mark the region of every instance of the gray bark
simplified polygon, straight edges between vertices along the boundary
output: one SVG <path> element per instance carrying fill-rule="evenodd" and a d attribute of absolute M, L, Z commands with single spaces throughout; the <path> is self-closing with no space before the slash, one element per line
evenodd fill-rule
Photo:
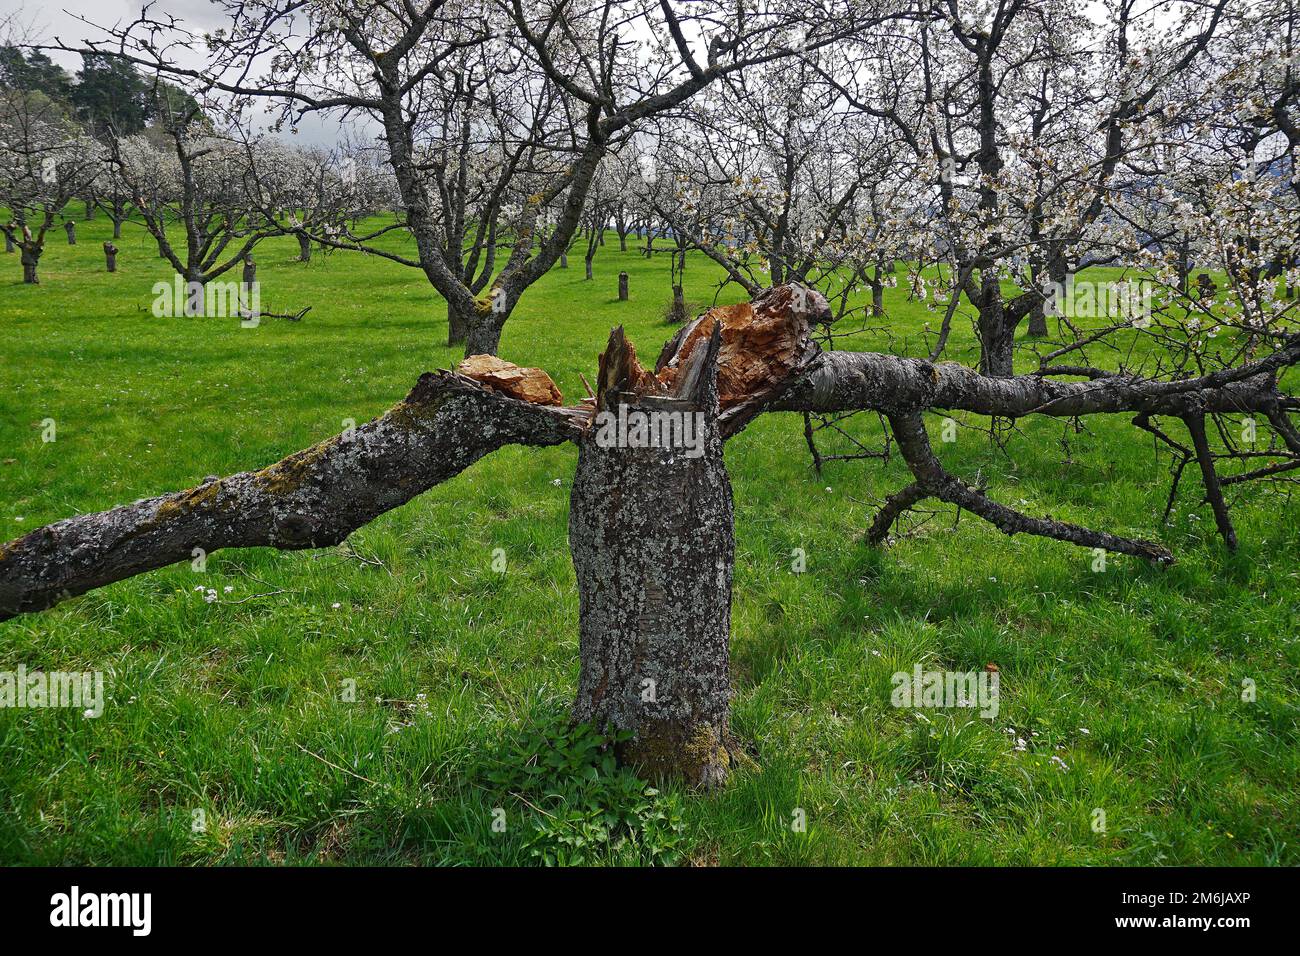
<path fill-rule="evenodd" d="M 599 428 L 592 428 L 582 437 L 571 497 L 569 536 L 580 596 L 581 673 L 573 717 L 635 734 L 621 746 L 620 757 L 648 777 L 674 776 L 700 788 L 723 784 L 730 761 L 729 618 L 734 551 L 732 495 L 717 418 L 716 353 L 720 340 L 714 333 L 705 368 L 691 394 L 676 397 L 638 396 L 622 382 L 604 392 L 599 409 L 702 415 L 702 455 L 690 458 L 682 447 L 640 448 L 602 447 Z"/>
<path fill-rule="evenodd" d="M 452 302 L 447 301 L 447 317 L 448 327 L 447 346 L 453 346 L 465 343 L 469 328 L 472 322 L 472 315 L 467 315 L 464 311 L 455 307 Z"/>
<path fill-rule="evenodd" d="M 21 253 L 20 257 L 23 273 L 23 283 L 28 284 L 39 284 L 38 273 L 38 264 L 42 250 L 38 247 L 34 247 L 29 243 L 24 242 L 20 247 Z"/>
<path fill-rule="evenodd" d="M 210 553 L 221 548 L 263 546 L 292 550 L 338 544 L 357 528 L 463 470 L 486 453 L 508 444 L 554 445 L 571 438 L 584 414 L 533 404 L 493 393 L 460 376 L 446 372 L 423 375 L 406 399 L 379 418 L 292 455 L 264 469 L 206 481 L 190 489 L 56 522 L 0 547 L 0 620 L 44 608 L 109 583 L 190 558 L 195 547 Z"/>

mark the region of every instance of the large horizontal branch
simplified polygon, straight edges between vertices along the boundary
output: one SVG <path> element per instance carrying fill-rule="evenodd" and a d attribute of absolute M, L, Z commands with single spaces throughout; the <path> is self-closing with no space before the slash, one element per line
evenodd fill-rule
<path fill-rule="evenodd" d="M 529 403 L 494 391 L 454 372 L 424 373 L 408 396 L 381 417 L 294 454 L 267 468 L 209 480 L 190 489 L 52 523 L 0 547 L 0 620 L 43 609 L 86 591 L 192 557 L 197 547 L 207 554 L 220 548 L 266 546 L 288 550 L 337 545 L 359 527 L 455 475 L 486 454 L 508 444 L 555 445 L 575 437 L 587 417 L 587 412 Z"/>
<path fill-rule="evenodd" d="M 1273 374 L 1278 368 L 1300 361 L 1300 339 L 1252 368 L 1196 379 L 1166 381 L 1118 375 L 1085 382 L 1061 382 L 1033 374 L 1001 378 L 985 376 L 960 364 L 899 357 L 880 353 L 839 351 L 823 353 L 782 397 L 768 406 L 768 410 L 832 412 L 856 409 L 901 412 L 931 409 L 962 410 L 985 415 L 1017 418 L 1035 414 L 1065 417 L 1107 413 L 1141 413 L 1182 417 L 1193 413 L 1272 412 L 1279 403 Z"/>

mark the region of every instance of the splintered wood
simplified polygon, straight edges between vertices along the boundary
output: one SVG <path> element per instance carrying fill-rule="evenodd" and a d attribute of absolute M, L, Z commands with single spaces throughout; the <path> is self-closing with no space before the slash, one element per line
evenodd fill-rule
<path fill-rule="evenodd" d="M 560 406 L 563 400 L 561 392 L 548 374 L 540 368 L 520 367 L 491 355 L 478 354 L 467 357 L 456 368 L 457 373 L 474 380 L 499 393 L 535 404 Z"/>
<path fill-rule="evenodd" d="M 615 330 L 600 360 L 597 394 L 601 396 L 610 388 L 646 395 L 682 396 L 690 392 L 698 373 L 698 363 L 717 327 L 721 336 L 718 369 L 719 408 L 723 411 L 751 400 L 778 387 L 809 358 L 808 308 L 800 308 L 796 298 L 803 295 L 815 308 L 825 302 L 814 292 L 789 285 L 762 292 L 753 302 L 711 308 L 685 327 L 665 346 L 653 373 L 644 368 L 620 328 Z"/>
<path fill-rule="evenodd" d="M 804 310 L 796 308 L 795 296 L 809 292 L 790 286 L 783 286 L 768 291 L 751 302 L 712 308 L 688 325 L 660 359 L 656 378 L 666 390 L 673 391 L 676 379 L 683 370 L 690 367 L 690 357 L 698 349 L 706 346 L 716 326 L 721 328 L 718 381 L 720 409 L 725 410 L 778 386 L 804 359 L 808 317 Z"/>

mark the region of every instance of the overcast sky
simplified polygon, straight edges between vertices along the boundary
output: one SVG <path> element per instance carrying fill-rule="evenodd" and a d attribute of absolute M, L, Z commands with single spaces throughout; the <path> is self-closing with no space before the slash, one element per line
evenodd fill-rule
<path fill-rule="evenodd" d="M 144 4 L 141 0 L 55 0 L 43 3 L 27 0 L 0 0 L 0 22 L 16 12 L 23 42 L 48 43 L 57 37 L 71 47 L 91 39 L 103 39 L 103 34 L 77 17 L 105 27 L 128 23 L 137 18 Z M 207 0 L 157 0 L 152 10 L 155 15 L 163 11 L 184 20 L 193 29 L 210 29 L 219 26 L 221 18 L 213 15 L 218 9 Z M 304 145 L 334 146 L 339 138 L 339 124 L 328 117 L 309 115 L 300 123 L 298 135 L 283 137 Z M 80 56 L 53 50 L 49 55 L 72 75 L 81 67 Z M 202 61 L 196 56 L 195 65 Z"/>

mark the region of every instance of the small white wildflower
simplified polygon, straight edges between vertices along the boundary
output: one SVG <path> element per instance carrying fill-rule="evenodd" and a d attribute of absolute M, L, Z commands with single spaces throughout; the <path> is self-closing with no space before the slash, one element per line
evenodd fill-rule
<path fill-rule="evenodd" d="M 831 493 L 833 491 L 833 487 L 828 486 L 824 489 L 827 493 Z"/>
<path fill-rule="evenodd" d="M 551 482 L 553 486 L 558 487 L 562 485 L 562 479 L 556 478 Z"/>
<path fill-rule="evenodd" d="M 210 603 L 214 603 L 217 599 L 218 595 L 214 589 L 210 589 L 205 593 L 204 598 L 205 602 Z"/>
<path fill-rule="evenodd" d="M 83 712 L 83 718 L 93 718 L 95 715 L 93 709 L 88 709 Z"/>
<path fill-rule="evenodd" d="M 1059 766 L 1063 772 L 1069 771 L 1069 766 L 1058 756 L 1051 756 L 1051 763 Z"/>
<path fill-rule="evenodd" d="M 1090 735 L 1090 730 L 1085 727 L 1079 728 L 1079 732 L 1085 735 Z"/>
<path fill-rule="evenodd" d="M 331 608 L 334 609 L 338 609 L 341 607 L 341 603 L 337 602 L 335 602 L 331 604 Z"/>
<path fill-rule="evenodd" d="M 232 593 L 234 590 L 233 586 L 228 585 L 223 588 L 224 593 Z"/>

